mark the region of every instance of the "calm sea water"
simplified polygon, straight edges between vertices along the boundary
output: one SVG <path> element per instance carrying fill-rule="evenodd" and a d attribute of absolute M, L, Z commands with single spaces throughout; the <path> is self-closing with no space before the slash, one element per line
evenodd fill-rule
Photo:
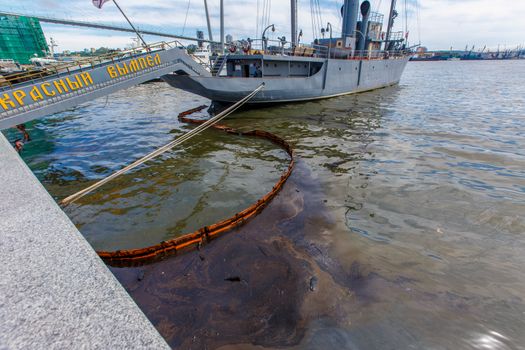
<path fill-rule="evenodd" d="M 403 349 L 408 348 L 450 349 L 525 349 L 525 61 L 463 62 L 409 63 L 400 86 L 327 100 L 237 112 L 225 124 L 245 130 L 261 129 L 276 133 L 294 145 L 299 163 L 295 184 L 307 175 L 309 184 L 297 187 L 311 201 L 319 201 L 324 221 L 317 232 L 304 232 L 304 239 L 322 249 L 322 258 L 317 259 L 321 270 L 334 277 L 328 282 L 320 281 L 319 290 L 325 297 L 300 308 L 306 325 L 297 348 Z M 234 214 L 270 190 L 288 164 L 287 154 L 264 140 L 230 136 L 210 129 L 198 138 L 106 186 L 65 210 L 94 248 L 104 250 L 145 246 L 180 235 Z M 209 101 L 157 83 L 132 88 L 33 123 L 29 129 L 34 141 L 27 145 L 22 156 L 51 194 L 58 200 L 105 176 L 192 128 L 177 121 L 177 113 Z M 359 279 L 357 287 L 347 288 L 331 265 Z M 156 313 L 138 302 L 152 320 Z M 250 348 L 249 343 L 264 345 L 248 339 L 240 348 Z M 315 226 L 319 215 L 307 212 Z M 7 136 L 13 140 L 17 132 L 8 131 Z M 318 316 L 311 316 L 314 307 Z"/>

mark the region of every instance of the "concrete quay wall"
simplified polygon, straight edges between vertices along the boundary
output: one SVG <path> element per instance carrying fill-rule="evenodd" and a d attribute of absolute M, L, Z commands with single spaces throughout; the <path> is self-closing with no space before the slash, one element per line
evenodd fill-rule
<path fill-rule="evenodd" d="M 0 349 L 169 349 L 167 344 L 91 247 L 22 160 L 2 134 L 0 136 Z"/>

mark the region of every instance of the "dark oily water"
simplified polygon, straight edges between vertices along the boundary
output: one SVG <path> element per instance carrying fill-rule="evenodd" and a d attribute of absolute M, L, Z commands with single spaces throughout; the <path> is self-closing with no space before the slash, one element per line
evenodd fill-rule
<path fill-rule="evenodd" d="M 438 349 L 522 349 L 525 342 L 525 178 L 525 61 L 465 62 L 409 63 L 400 86 L 328 100 L 238 112 L 225 122 L 234 128 L 268 130 L 292 142 L 298 154 L 298 166 L 283 191 L 262 214 L 243 227 L 200 250 L 141 268 L 112 270 L 171 345 L 182 348 L 259 348 L 263 347 L 381 349 L 427 348 Z M 135 247 L 166 239 L 230 215 L 248 205 L 271 188 L 288 162 L 286 154 L 267 141 L 228 136 L 211 129 L 185 146 L 102 188 L 66 211 L 96 249 Z M 22 155 L 53 196 L 63 198 L 192 128 L 176 122 L 176 113 L 203 103 L 202 99 L 157 83 L 134 88 L 93 102 L 34 124 L 30 129 L 35 140 Z"/>

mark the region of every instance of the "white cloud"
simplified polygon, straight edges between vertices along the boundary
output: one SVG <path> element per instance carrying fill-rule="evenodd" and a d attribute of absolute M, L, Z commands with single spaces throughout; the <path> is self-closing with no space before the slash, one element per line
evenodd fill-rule
<path fill-rule="evenodd" d="M 420 32 L 415 11 L 408 21 L 411 41 L 417 41 L 420 36 L 422 44 L 432 49 L 464 48 L 466 44 L 470 45 L 495 47 L 499 44 L 516 45 L 524 42 L 525 23 L 521 18 L 525 10 L 525 1 L 483 0 L 418 0 L 421 5 Z M 185 35 L 194 36 L 196 28 L 206 32 L 203 1 L 191 1 L 187 19 L 186 14 L 188 0 L 128 0 L 118 2 L 139 27 L 155 29 L 182 35 L 184 23 L 186 18 Z M 78 20 L 93 21 L 124 25 L 124 20 L 112 3 L 107 3 L 102 10 L 95 9 L 90 0 L 70 0 L 66 1 L 46 0 L 16 1 L 0 0 L 2 10 L 21 11 L 25 13 L 35 13 Z M 81 30 L 63 27 L 44 25 L 47 37 L 55 37 L 60 44 L 60 49 L 75 49 L 113 45 L 121 47 L 129 43 L 129 35 Z M 265 0 L 224 0 L 226 9 L 226 32 L 237 38 L 255 37 L 257 24 L 257 3 L 262 4 Z M 271 1 L 271 14 L 269 22 L 276 24 L 277 30 L 273 35 L 290 37 L 289 0 Z M 339 9 L 344 0 L 320 0 L 322 9 L 322 18 L 324 23 L 331 22 L 335 30 L 341 27 Z M 307 41 L 312 38 L 312 27 L 310 17 L 310 0 L 299 0 L 299 22 Z M 208 0 L 215 38 L 219 36 L 219 0 Z M 386 13 L 389 1 L 372 0 L 373 10 L 381 3 L 380 11 Z M 400 30 L 404 25 L 404 20 L 401 16 L 396 25 Z M 68 37 L 78 32 L 82 39 L 76 40 Z M 402 1 L 398 1 L 401 15 L 403 15 Z M 410 4 L 417 0 L 408 0 Z"/>

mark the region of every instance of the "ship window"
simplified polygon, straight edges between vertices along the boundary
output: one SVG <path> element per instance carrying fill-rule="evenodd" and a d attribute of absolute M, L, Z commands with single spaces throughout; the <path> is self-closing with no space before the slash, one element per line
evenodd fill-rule
<path fill-rule="evenodd" d="M 307 64 L 305 64 L 304 67 L 307 68 Z"/>
<path fill-rule="evenodd" d="M 265 65 L 265 67 L 268 67 L 269 66 L 267 62 Z"/>
<path fill-rule="evenodd" d="M 274 64 L 274 67 L 277 67 L 277 64 Z"/>
<path fill-rule="evenodd" d="M 339 67 L 339 71 L 341 71 L 341 67 Z"/>

